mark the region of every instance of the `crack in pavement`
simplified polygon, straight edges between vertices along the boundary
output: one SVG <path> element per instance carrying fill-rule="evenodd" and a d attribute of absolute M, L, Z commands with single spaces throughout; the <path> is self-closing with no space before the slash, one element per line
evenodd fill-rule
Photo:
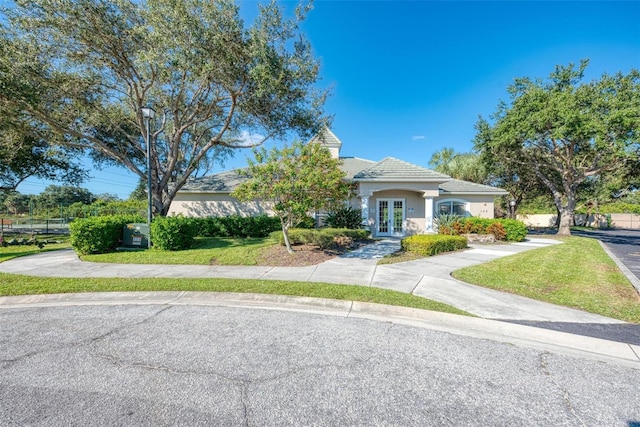
<path fill-rule="evenodd" d="M 579 421 L 581 425 L 586 427 L 587 425 L 581 417 L 580 417 L 571 401 L 569 393 L 555 378 L 551 372 L 548 366 L 547 361 L 547 356 L 552 353 L 546 352 L 542 352 L 540 355 L 540 364 L 542 372 L 548 377 L 556 388 L 560 391 L 562 395 L 562 399 L 565 405 L 571 414 Z"/>
<path fill-rule="evenodd" d="M 74 347 L 78 347 L 101 340 L 118 332 L 126 328 L 133 327 L 143 324 L 156 317 L 166 310 L 173 308 L 173 306 L 165 306 L 151 315 L 137 322 L 120 325 L 108 331 L 96 336 L 86 338 L 76 341 L 69 342 L 64 344 L 52 345 L 36 350 L 32 351 L 10 359 L 0 359 L 1 367 L 2 369 L 6 369 L 23 360 L 29 358 L 39 355 Z"/>

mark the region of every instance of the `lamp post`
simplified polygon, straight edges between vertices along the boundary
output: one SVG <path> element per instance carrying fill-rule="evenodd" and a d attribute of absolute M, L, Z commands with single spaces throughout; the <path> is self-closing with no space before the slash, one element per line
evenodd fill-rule
<path fill-rule="evenodd" d="M 509 202 L 510 210 L 510 217 L 513 219 L 515 219 L 515 211 L 516 201 L 515 199 L 511 199 Z"/>
<path fill-rule="evenodd" d="M 152 219 L 152 192 L 151 169 L 151 151 L 150 147 L 151 143 L 150 126 L 150 120 L 154 118 L 155 112 L 153 108 L 149 107 L 142 107 L 141 109 L 145 125 L 146 135 L 146 146 L 147 168 L 147 191 L 148 195 L 147 218 L 147 223 L 149 226 L 149 236 L 147 236 L 148 248 L 151 248 L 150 227 Z"/>

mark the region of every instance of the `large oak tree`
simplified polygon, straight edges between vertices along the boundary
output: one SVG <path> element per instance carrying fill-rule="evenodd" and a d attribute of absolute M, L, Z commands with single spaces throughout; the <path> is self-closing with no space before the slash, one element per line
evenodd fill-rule
<path fill-rule="evenodd" d="M 573 223 L 578 188 L 585 180 L 637 161 L 639 153 L 640 111 L 640 74 L 636 69 L 626 74 L 604 75 L 599 79 L 586 83 L 582 82 L 588 61 L 584 60 L 579 65 L 557 66 L 547 79 L 518 78 L 509 88 L 511 103 L 501 103 L 491 122 L 481 118 L 477 126 L 479 130 L 476 140 L 476 148 L 492 157 L 521 170 L 523 178 L 530 170 L 547 188 L 552 195 L 560 217 L 558 234 L 567 236 Z"/>
<path fill-rule="evenodd" d="M 259 145 L 266 139 L 294 132 L 306 137 L 316 131 L 322 119 L 322 107 L 326 93 L 315 88 L 319 66 L 298 26 L 310 7 L 298 6 L 294 18 L 286 18 L 283 9 L 274 3 L 259 6 L 259 13 L 251 25 L 245 25 L 235 2 L 223 0 L 55 0 L 17 0 L 0 24 L 0 102 L 17 110 L 31 121 L 61 136 L 60 143 L 87 151 L 95 160 L 123 165 L 143 179 L 146 175 L 146 132 L 141 107 L 152 106 L 157 113 L 150 132 L 153 209 L 155 214 L 165 215 L 176 193 L 190 177 L 205 173 L 235 148 Z"/>

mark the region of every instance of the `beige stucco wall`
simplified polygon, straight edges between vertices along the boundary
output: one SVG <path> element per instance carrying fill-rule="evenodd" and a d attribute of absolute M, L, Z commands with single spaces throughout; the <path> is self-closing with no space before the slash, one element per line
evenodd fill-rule
<path fill-rule="evenodd" d="M 533 227 L 554 227 L 556 223 L 557 217 L 555 214 L 534 214 L 530 215 L 518 215 L 517 218 L 522 221 L 528 226 Z M 611 214 L 611 226 L 619 228 L 623 228 L 640 229 L 640 215 L 634 214 Z M 607 219 L 605 214 L 596 214 L 587 216 L 583 214 L 577 214 L 575 217 L 576 224 L 591 227 L 602 228 L 607 227 Z"/>
<path fill-rule="evenodd" d="M 422 196 L 423 192 L 417 193 L 412 191 L 400 190 L 387 190 L 374 192 L 372 197 L 369 198 L 369 213 L 371 229 L 374 236 L 377 229 L 378 214 L 377 209 L 378 199 L 403 199 L 405 204 L 405 220 L 403 224 L 403 229 L 406 235 L 418 234 L 425 231 L 425 202 Z"/>
<path fill-rule="evenodd" d="M 255 201 L 243 203 L 227 194 L 217 193 L 178 193 L 172 202 L 169 210 L 168 215 L 182 215 L 190 217 L 210 217 L 236 215 L 244 216 L 267 215 L 274 215 L 272 208 L 272 203 L 260 201 Z"/>
<path fill-rule="evenodd" d="M 440 197 L 434 199 L 434 211 L 437 213 L 436 205 L 442 201 L 453 200 L 467 203 L 467 208 L 470 215 L 474 217 L 489 218 L 494 218 L 494 196 L 480 195 L 448 195 Z"/>

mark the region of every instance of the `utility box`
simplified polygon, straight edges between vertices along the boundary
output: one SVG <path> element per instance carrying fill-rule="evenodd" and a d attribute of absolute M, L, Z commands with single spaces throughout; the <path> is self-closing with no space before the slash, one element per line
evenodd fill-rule
<path fill-rule="evenodd" d="M 123 245 L 130 247 L 136 247 L 147 248 L 149 240 L 149 225 L 145 223 L 132 223 L 125 226 L 123 232 Z"/>

